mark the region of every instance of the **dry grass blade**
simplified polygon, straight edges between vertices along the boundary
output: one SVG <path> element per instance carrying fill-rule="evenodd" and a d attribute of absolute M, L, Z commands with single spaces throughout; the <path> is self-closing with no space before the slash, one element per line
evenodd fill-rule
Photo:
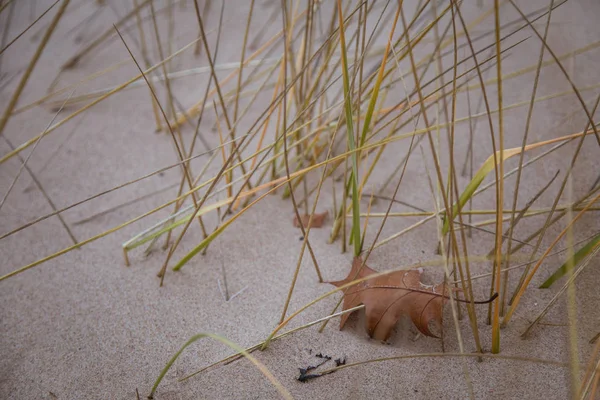
<path fill-rule="evenodd" d="M 206 155 L 208 153 L 201 153 L 185 160 L 159 169 L 135 179 L 126 182 L 104 191 L 100 192 L 55 211 L 40 217 L 0 236 L 0 240 L 4 239 L 31 226 L 55 215 L 78 206 L 92 200 L 146 179 L 156 175 L 158 175 L 173 168 L 180 167 L 183 162 L 186 162 Z M 182 196 L 171 201 L 150 212 L 148 215 L 165 207 L 175 203 L 175 202 L 184 198 L 182 197 L 191 194 L 191 191 L 182 195 Z"/>
<path fill-rule="evenodd" d="M 553 241 L 544 253 L 539 261 L 534 266 L 529 274 L 525 279 L 519 290 L 516 294 L 502 323 L 504 326 L 509 322 L 515 310 L 518 305 L 523 294 L 535 274 L 542 263 L 546 258 L 553 248 L 563 236 L 564 236 L 574 223 L 582 217 L 588 209 L 600 199 L 600 194 L 598 194 L 588 202 L 588 204 L 576 215 Z"/>
<path fill-rule="evenodd" d="M 589 263 L 595 256 L 600 250 L 600 247 L 594 247 L 593 250 L 584 256 L 582 256 L 581 264 L 577 270 L 573 272 L 567 281 L 563 286 L 556 294 L 543 310 L 529 326 L 521 336 L 524 338 L 528 336 L 532 330 L 544 317 L 550 309 L 556 302 L 560 297 L 568 288 L 572 284 L 582 271 L 586 268 Z M 571 264 L 570 268 L 574 268 L 574 266 L 580 264 L 573 261 L 575 260 L 567 261 L 566 265 Z M 596 239 L 600 236 L 598 236 L 594 239 Z M 567 271 L 563 272 L 567 274 Z"/>
<path fill-rule="evenodd" d="M 371 363 L 398 360 L 429 358 L 453 358 L 451 357 L 464 358 L 479 357 L 484 358 L 504 360 L 510 360 L 536 363 L 564 367 L 568 364 L 557 361 L 544 359 L 540 359 L 520 356 L 500 355 L 494 354 L 480 354 L 458 353 L 427 353 L 425 354 L 416 354 L 382 358 L 381 358 L 342 365 L 321 372 L 322 375 L 328 374 L 339 370 Z"/>
<path fill-rule="evenodd" d="M 113 35 L 114 35 L 115 31 L 112 26 L 102 34 L 97 37 L 94 41 L 89 44 L 83 49 L 78 52 L 62 65 L 62 69 L 67 69 L 74 68 L 81 60 L 85 56 Z M 151 3 L 154 0 L 144 0 L 142 3 L 135 7 L 118 21 L 114 25 L 117 27 L 122 27 L 125 22 L 132 18 L 136 16 L 139 10 Z"/>
<path fill-rule="evenodd" d="M 18 171 L 5 194 L 0 202 L 0 211 L 5 203 L 6 199 L 7 199 L 24 169 L 27 168 L 27 170 L 30 174 L 33 177 L 33 173 L 27 166 L 28 162 L 34 153 L 37 147 L 41 142 L 43 138 L 41 135 L 34 145 L 32 150 L 23 161 Z M 46 127 L 46 131 L 50 127 L 58 115 L 62 110 L 66 102 L 66 100 L 59 110 L 55 113 L 53 117 Z M 37 178 L 33 178 L 34 179 L 37 186 L 40 187 Z M 72 238 L 72 232 L 71 234 L 68 228 L 67 230 Z M 71 94 L 72 96 L 75 91 L 75 88 Z M 14 149 L 11 143 L 10 147 Z M 20 160 L 22 158 L 19 156 Z M 77 242 L 74 240 L 75 244 Z M 53 210 L 56 211 L 56 209 Z"/>
<path fill-rule="evenodd" d="M 35 185 L 42 194 L 52 209 L 53 210 L 53 214 L 57 216 L 61 224 L 67 233 L 70 239 L 73 243 L 73 246 L 77 247 L 79 244 L 75 236 L 62 216 L 54 203 L 36 176 L 27 164 L 27 160 L 23 159 L 19 154 L 18 156 L 19 160 L 22 166 L 28 173 L 34 182 Z M 1 136 L 13 151 L 14 150 L 14 146 L 6 136 Z M 8 191 L 6 195 L 9 195 Z"/>
<path fill-rule="evenodd" d="M 127 87 L 131 84 L 143 77 L 144 75 L 140 74 L 109 91 L 63 119 L 50 127 L 46 132 L 28 140 L 19 146 L 14 150 L 1 157 L 0 158 L 0 165 L 6 161 L 35 143 L 39 138 L 41 136 L 47 135 L 77 116 L 83 113 L 109 97 Z M 144 71 L 144 74 L 148 74 L 191 47 L 196 41 L 193 41 L 152 67 Z"/>
<path fill-rule="evenodd" d="M 14 38 L 0 50 L 0 56 L 15 42 L 23 35 L 41 19 L 61 0 L 57 0 L 48 8 L 37 18 L 25 29 L 19 34 Z"/>
<path fill-rule="evenodd" d="M 192 190 L 194 186 L 192 182 L 192 175 L 188 168 L 188 163 L 184 162 L 184 149 L 182 150 L 169 121 L 167 116 L 156 95 L 154 89 L 146 77 L 141 67 L 130 50 L 121 34 L 116 26 L 114 26 L 115 29 L 141 74 L 148 86 L 156 103 L 157 104 L 168 127 L 180 161 L 184 179 L 186 180 L 189 186 L 190 190 Z M 199 218 L 199 222 L 205 236 L 206 238 L 206 232 L 201 218 Z M 192 192 L 192 199 L 197 207 L 197 201 L 195 197 L 195 193 Z M 172 96 L 170 96 L 171 102 L 172 107 Z M 151 7 L 153 11 L 153 6 L 151 3 Z M 164 70 L 165 74 L 166 76 L 166 70 Z M 158 39 L 159 43 L 160 39 Z"/>
<path fill-rule="evenodd" d="M 551 219 L 558 204 L 558 202 L 568 183 L 572 173 L 575 164 L 578 158 L 584 142 L 584 137 L 581 137 L 573 154 L 571 161 L 560 188 L 555 198 L 550 212 L 547 217 L 543 227 L 541 228 L 540 233 L 531 257 L 537 253 L 547 229 L 551 223 Z M 511 303 L 513 302 L 517 294 L 523 287 L 526 277 L 529 272 L 529 266 L 523 273 L 511 299 Z M 593 111 L 594 113 L 600 104 L 600 94 L 597 98 Z M 591 122 L 588 122 L 585 129 L 588 130 Z M 591 190 L 590 195 L 594 192 Z"/>
<path fill-rule="evenodd" d="M 14 11 L 16 4 L 11 1 L 7 1 L 2 7 L 0 11 L 10 4 L 9 12 L 5 19 L 4 28 L 2 32 L 2 37 L 0 40 L 0 48 L 5 46 L 8 35 L 13 18 Z M 0 53 L 0 67 L 2 64 L 3 57 Z"/>
<path fill-rule="evenodd" d="M 502 255 L 503 214 L 504 188 L 504 123 L 502 109 L 503 100 L 502 83 L 502 75 L 500 55 L 501 50 L 500 33 L 500 19 L 499 0 L 495 0 L 494 4 L 495 12 L 496 48 L 497 63 L 498 95 L 498 115 L 499 127 L 498 134 L 499 148 L 497 157 L 498 162 L 493 164 L 496 169 L 496 206 L 497 210 L 496 221 L 495 264 L 496 272 L 490 292 L 500 292 L 501 277 L 500 270 Z M 498 300 L 493 304 L 492 323 L 492 353 L 497 354 L 500 350 L 500 301 Z M 494 153 L 495 158 L 497 153 Z"/>
<path fill-rule="evenodd" d="M 282 70 L 283 68 L 283 98 L 282 109 L 283 117 L 281 133 L 283 143 L 284 155 L 283 153 L 287 185 L 290 191 L 290 195 L 296 219 L 300 222 L 301 218 L 298 208 L 290 175 L 290 170 L 289 166 L 287 138 L 286 134 L 288 129 L 287 112 L 287 101 L 288 93 L 287 80 L 288 48 L 290 43 L 288 37 L 293 30 L 293 26 L 288 26 L 287 1 L 282 0 L 282 17 L 284 50 Z M 322 282 L 322 276 L 318 266 L 318 263 L 308 237 L 307 229 L 310 229 L 310 217 L 308 227 L 306 229 L 302 223 L 299 226 L 301 230 L 303 239 L 303 246 L 309 247 L 308 248 L 320 282 Z M 300 263 L 302 259 L 303 252 L 301 252 L 298 263 L 295 270 L 290 289 L 285 302 L 280 319 L 280 322 L 284 320 L 292 296 L 296 281 L 300 268 Z"/>
<path fill-rule="evenodd" d="M 552 57 L 571 86 L 577 97 L 580 103 L 582 108 L 586 114 L 588 120 L 593 130 L 599 146 L 600 146 L 600 136 L 598 132 L 592 116 L 594 112 L 590 113 L 579 91 L 564 67 L 554 52 L 544 39 L 535 28 L 532 24 L 527 17 L 514 2 L 513 0 L 509 0 L 510 2 L 530 28 L 536 35 L 540 40 L 551 55 Z"/>
<path fill-rule="evenodd" d="M 1 136 L 21 95 L 39 59 L 65 11 L 71 0 L 63 0 L 63 1 L 56 13 L 35 52 L 24 73 L 3 114 L 0 118 L 0 134 Z"/>

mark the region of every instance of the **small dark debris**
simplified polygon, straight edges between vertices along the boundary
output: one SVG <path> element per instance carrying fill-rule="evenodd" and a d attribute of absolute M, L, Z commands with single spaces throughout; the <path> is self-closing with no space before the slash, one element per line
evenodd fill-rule
<path fill-rule="evenodd" d="M 324 356 L 320 353 L 315 356 L 317 357 L 325 359 L 322 362 L 314 366 L 309 366 L 305 368 L 300 368 L 299 367 L 300 375 L 297 379 L 301 382 L 305 382 L 311 379 L 313 379 L 322 376 L 322 374 L 310 374 L 308 373 L 314 370 L 315 370 L 332 359 L 330 358 L 332 357 Z"/>
<path fill-rule="evenodd" d="M 326 360 L 314 366 L 309 366 L 305 368 L 299 368 L 300 374 L 300 376 L 296 379 L 301 382 L 305 382 L 311 379 L 313 379 L 321 376 L 321 374 L 310 374 L 308 373 L 318 368 L 322 365 L 328 361 L 329 360 Z"/>
<path fill-rule="evenodd" d="M 333 359 L 331 356 L 325 355 L 323 353 L 319 353 L 314 356 L 324 360 L 318 364 L 314 366 L 309 366 L 305 368 L 299 368 L 300 376 L 296 379 L 303 383 L 316 378 L 323 376 L 327 373 L 319 373 L 314 370 L 318 369 L 318 368 Z M 346 357 L 341 357 L 334 360 L 336 367 L 346 364 Z M 312 354 L 312 349 L 308 349 L 310 354 Z M 317 373 L 310 373 L 314 371 Z"/>
<path fill-rule="evenodd" d="M 300 236 L 302 237 L 299 237 L 299 241 L 303 241 L 304 240 L 304 236 Z"/>
<path fill-rule="evenodd" d="M 310 380 L 316 378 L 323 376 L 319 374 L 308 374 L 302 373 L 303 369 L 300 369 L 301 373 L 301 375 L 296 379 L 299 381 L 303 383 L 305 383 Z"/>
<path fill-rule="evenodd" d="M 346 357 L 342 357 L 344 358 L 339 358 L 334 360 L 336 367 L 347 364 L 346 363 Z"/>

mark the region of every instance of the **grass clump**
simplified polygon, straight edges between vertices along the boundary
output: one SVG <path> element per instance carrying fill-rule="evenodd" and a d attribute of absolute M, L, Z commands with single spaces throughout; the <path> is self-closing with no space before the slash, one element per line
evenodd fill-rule
<path fill-rule="evenodd" d="M 237 353 L 221 362 L 243 356 L 250 360 L 286 398 L 292 396 L 265 366 L 249 353 L 268 347 L 271 341 L 320 323 L 361 308 L 333 312 L 278 336 L 279 332 L 312 306 L 365 280 L 359 279 L 324 294 L 291 312 L 306 248 L 319 283 L 326 281 L 328 270 L 320 266 L 323 243 L 317 241 L 311 222 L 315 214 L 334 211 L 328 250 L 345 253 L 351 245 L 351 257 L 364 259 L 409 243 L 407 237 L 434 220 L 426 240 L 433 251 L 417 265 L 431 267 L 451 287 L 452 321 L 459 352 L 404 355 L 345 364 L 323 374 L 368 363 L 409 358 L 460 357 L 468 393 L 474 394 L 466 362 L 469 357 L 534 362 L 569 368 L 571 397 L 585 400 L 597 387 L 597 350 L 587 361 L 584 374 L 578 351 L 577 303 L 586 293 L 578 292 L 575 280 L 591 264 L 600 246 L 598 230 L 577 237 L 582 221 L 598 218 L 598 180 L 584 188 L 574 178 L 588 147 L 600 145 L 596 115 L 600 97 L 592 103 L 584 96 L 600 86 L 576 84 L 575 58 L 598 49 L 600 40 L 558 55 L 548 41 L 554 17 L 566 3 L 550 0 L 545 7 L 526 14 L 515 2 L 494 0 L 486 9 L 461 1 L 300 1 L 250 2 L 235 41 L 239 50 L 233 63 L 219 58 L 232 10 L 225 2 L 189 2 L 193 33 L 184 31 L 185 45 L 176 44 L 175 2 L 134 1 L 108 29 L 90 40 L 63 63 L 61 72 L 80 69 L 97 56 L 101 47 L 110 43 L 129 57 L 58 89 L 59 75 L 47 94 L 21 106 L 21 98 L 44 50 L 74 7 L 68 0 L 56 0 L 10 41 L 3 36 L 0 57 L 8 53 L 49 16 L 41 39 L 2 111 L 0 134 L 11 149 L 0 156 L 0 166 L 17 161 L 20 167 L 0 205 L 1 210 L 24 170 L 38 181 L 28 163 L 41 141 L 53 141 L 59 128 L 74 119 L 94 113 L 96 105 L 135 87 L 147 87 L 154 128 L 165 131 L 178 161 L 59 208 L 38 183 L 53 211 L 0 235 L 0 241 L 56 216 L 74 244 L 3 274 L 1 282 L 143 220 L 146 228 L 121 240 L 126 265 L 137 263 L 137 248 L 146 245 L 145 255 L 150 255 L 158 242 L 163 240 L 164 258 L 158 271 L 161 286 L 171 273 L 192 267 L 192 260 L 215 247 L 262 202 L 279 192 L 299 222 L 301 246 L 278 321 L 260 321 L 274 326 L 263 342 L 245 350 L 219 335 L 201 334 L 192 337 L 169 361 L 152 388 L 152 394 L 180 354 L 194 342 L 207 337 L 223 342 Z M 528 336 L 563 294 L 567 305 L 569 360 L 565 362 L 500 354 L 506 326 L 511 326 L 525 296 L 536 296 L 536 287 L 547 289 L 564 277 L 566 282 L 522 335 Z M 67 210 L 171 170 L 181 172 L 166 190 L 178 188 L 169 200 L 88 238 L 77 241 L 63 215 Z M 13 146 L 8 136 L 10 120 L 18 114 L 31 113 L 35 107 L 60 104 L 70 112 L 40 133 Z M 558 128 L 548 135 L 531 135 L 536 129 L 535 108 L 561 98 L 570 99 L 577 108 L 567 119 L 581 121 L 577 129 Z M 111 86 L 79 94 L 79 88 L 126 65 L 136 65 L 134 77 Z M 546 157 L 561 157 L 567 163 L 544 185 L 538 185 L 532 172 Z M 548 69 L 558 69 L 569 90 L 540 95 Z M 207 86 L 192 95 L 175 82 L 203 73 Z M 540 49 L 530 64 L 510 72 L 514 52 Z M 475 293 L 489 292 L 488 329 L 475 307 Z M 523 90 L 524 100 L 511 92 L 515 79 L 528 80 L 534 73 L 532 91 Z M 506 128 L 514 113 L 522 112 L 525 130 L 517 132 Z M 101 210 L 79 222 L 83 224 L 143 199 Z M 537 280 L 555 255 L 563 257 L 541 283 Z M 201 68 L 173 71 L 173 64 L 184 59 Z M 467 308 L 468 332 L 463 325 L 461 303 Z M 381 277 L 399 269 L 381 264 Z M 3 1 L 0 13 L 8 13 L 13 6 Z M 96 12 L 109 6 L 100 1 L 94 4 Z M 202 237 L 191 235 L 197 225 Z M 493 201 L 486 191 L 494 187 Z"/>

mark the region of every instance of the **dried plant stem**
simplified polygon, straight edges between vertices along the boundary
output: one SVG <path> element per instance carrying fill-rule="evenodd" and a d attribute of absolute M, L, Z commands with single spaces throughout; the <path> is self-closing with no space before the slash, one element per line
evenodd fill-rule
<path fill-rule="evenodd" d="M 8 43 L 9 44 L 4 45 L 0 51 L 0 56 L 15 42 L 23 35 L 41 19 L 61 0 L 57 0 L 48 8 L 37 18 L 25 29 Z M 11 24 L 7 23 L 7 27 Z"/>
<path fill-rule="evenodd" d="M 71 0 L 63 0 L 52 20 L 43 37 L 34 54 L 27 67 L 0 120 L 0 134 L 1 136 L 21 95 L 37 63 L 59 22 Z"/>
<path fill-rule="evenodd" d="M 496 204 L 497 208 L 496 225 L 495 258 L 495 266 L 496 272 L 493 284 L 494 286 L 492 290 L 497 293 L 501 290 L 501 278 L 500 269 L 502 256 L 503 220 L 504 179 L 501 178 L 504 176 L 504 124 L 502 108 L 503 101 L 502 82 L 502 73 L 500 55 L 501 50 L 500 31 L 500 19 L 499 0 L 495 0 L 494 4 L 495 10 L 496 44 L 497 71 L 498 113 L 499 128 L 498 133 L 499 148 L 498 163 L 495 163 L 496 173 Z M 500 302 L 498 298 L 493 304 L 492 323 L 492 346 L 491 350 L 494 355 L 500 352 Z"/>
<path fill-rule="evenodd" d="M 74 68 L 81 60 L 84 56 L 88 54 L 103 42 L 114 34 L 114 30 L 112 27 L 107 29 L 104 33 L 100 35 L 92 42 L 83 49 L 78 52 L 65 63 L 63 64 L 62 69 L 67 69 Z M 135 7 L 118 21 L 114 24 L 118 28 L 122 27 L 124 23 L 133 17 L 137 15 L 138 11 L 146 6 L 154 0 L 144 0 L 142 3 Z"/>
<path fill-rule="evenodd" d="M 59 220 L 61 224 L 67 233 L 74 246 L 78 246 L 78 241 L 71 230 L 66 223 L 52 200 L 40 182 L 32 171 L 27 164 L 27 160 L 23 159 L 19 154 L 18 156 L 19 160 L 34 182 L 39 191 L 40 191 L 52 209 Z M 3 135 L 2 137 L 9 147 L 14 150 L 14 146 L 7 137 Z"/>
<path fill-rule="evenodd" d="M 545 47 L 542 43 L 539 57 L 529 106 L 526 124 L 521 147 L 524 149 L 526 145 L 529 133 L 530 126 L 539 80 L 540 73 L 544 55 Z M 512 209 L 516 210 L 524 159 L 524 152 L 520 153 L 514 192 Z M 509 274 L 507 269 L 504 275 L 500 300 L 501 305 L 500 311 L 500 315 L 504 315 L 506 303 L 508 284 Z M 506 269 L 510 267 L 510 258 L 512 246 L 512 239 L 515 223 L 515 213 L 513 212 L 511 216 L 511 222 L 509 230 L 509 238 L 507 250 Z M 548 12 L 548 16 L 545 27 L 543 40 L 545 41 L 548 34 L 554 2 L 554 0 L 551 0 Z"/>

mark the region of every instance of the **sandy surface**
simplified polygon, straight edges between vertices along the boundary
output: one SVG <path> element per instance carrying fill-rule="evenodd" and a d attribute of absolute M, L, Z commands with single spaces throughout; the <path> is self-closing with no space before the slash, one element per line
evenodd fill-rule
<path fill-rule="evenodd" d="M 203 332 L 217 333 L 246 348 L 265 339 L 278 323 L 300 250 L 299 231 L 292 226 L 292 202 L 271 195 L 257 205 L 214 242 L 205 256 L 197 256 L 179 273 L 168 272 L 162 289 L 156 276 L 166 254 L 160 249 L 145 258 L 141 247 L 130 253 L 131 266 L 125 268 L 120 248 L 124 241 L 168 215 L 168 209 L 0 283 L 0 397 L 14 399 L 133 399 L 137 388 L 144 397 L 166 362 L 192 335 Z M 320 334 L 315 326 L 273 343 L 267 351 L 253 353 L 296 398 L 308 399 L 378 398 L 467 399 L 469 381 L 477 399 L 537 398 L 562 399 L 569 397 L 568 368 L 522 361 L 422 357 L 381 362 L 349 368 L 305 383 L 297 382 L 299 368 L 317 363 L 316 353 L 345 358 L 350 363 L 377 358 L 442 352 L 439 339 L 419 337 L 408 320 L 400 323 L 387 345 L 368 338 L 359 314 L 340 332 L 337 318 Z M 156 134 L 147 90 L 144 86 L 116 94 L 48 135 L 38 146 L 28 164 L 58 209 L 178 161 L 168 134 Z M 208 338 L 189 347 L 174 365 L 157 391 L 156 399 L 221 398 L 278 398 L 278 392 L 246 359 L 221 366 L 181 383 L 177 379 L 232 353 L 231 349 Z M 561 254 L 545 262 L 509 326 L 502 331 L 502 355 L 569 362 L 566 304 L 562 297 L 527 341 L 519 337 L 561 286 L 546 291 L 535 289 L 565 258 Z M 64 62 L 82 45 L 74 43 L 80 33 L 85 43 L 111 26 L 131 5 L 109 0 L 115 11 L 107 7 L 83 29 L 75 27 L 95 10 L 95 2 L 73 1 L 42 56 L 19 103 L 23 106 L 43 96 Z M 172 169 L 62 213 L 79 242 L 108 230 L 175 197 L 176 187 L 82 223 L 77 223 L 97 213 L 179 182 L 179 171 Z M 0 274 L 5 274 L 73 244 L 56 216 L 0 240 Z M 554 12 L 548 42 L 558 55 L 593 42 L 600 37 L 600 3 L 593 0 L 570 1 Z M 368 264 L 375 269 L 401 268 L 437 258 L 435 224 L 430 223 L 373 252 Z M 586 120 L 575 95 L 542 102 L 536 107 L 529 142 L 536 142 L 584 130 Z M 600 277 L 596 258 L 577 280 L 577 336 L 581 361 L 586 363 L 592 347 L 588 342 L 600 329 Z M 28 174 L 24 172 L 0 211 L 0 233 L 4 234 L 52 210 Z M 564 174 L 575 148 L 569 144 L 524 171 L 519 205 L 524 205 L 560 169 Z M 228 1 L 217 63 L 238 62 L 249 2 Z M 328 245 L 331 218 L 323 229 L 314 230 L 310 237 L 325 280 L 343 279 L 350 267 L 351 254 L 341 254 L 339 243 Z M 129 57 L 121 42 L 113 39 L 73 69 L 60 74 L 59 88 Z M 409 163 L 398 199 L 432 210 L 433 204 L 422 157 L 417 151 Z M 42 132 L 54 114 L 46 105 L 13 116 L 3 134 L 15 146 Z M 587 138 L 574 171 L 573 198 L 586 192 L 598 176 L 598 148 L 594 138 Z M 305 257 L 289 310 L 294 311 L 333 287 L 319 283 L 309 257 Z M 3 80 L 26 66 L 39 41 L 32 38 L 42 25 L 36 25 L 2 56 Z M 598 83 L 597 48 L 565 63 L 578 88 Z M 174 49 L 180 49 L 198 34 L 191 2 L 175 9 Z M 201 99 L 209 75 L 201 74 L 173 81 L 173 90 L 178 101 L 187 106 Z M 540 44 L 534 36 L 513 50 L 502 64 L 507 73 L 537 62 Z M 8 38 L 19 33 L 52 2 L 16 2 Z M 121 68 L 77 88 L 76 95 L 118 84 L 137 74 L 135 66 L 127 61 Z M 527 112 L 525 106 L 505 113 L 506 148 L 520 146 Z M 533 79 L 532 73 L 505 82 L 505 104 L 529 100 Z M 370 185 L 376 189 L 408 148 L 407 140 L 389 147 Z M 570 89 L 558 67 L 543 69 L 538 94 L 545 95 Z M 290 329 L 328 315 L 340 296 L 334 295 L 314 305 L 289 324 Z M 487 124 L 481 118 L 476 126 L 474 166 L 478 167 L 492 153 Z M 267 24 L 265 39 L 277 32 L 281 19 L 266 24 L 274 5 L 258 1 L 253 29 Z M 485 255 L 493 246 L 493 235 L 476 231 L 467 244 L 472 255 Z M 576 225 L 574 240 L 581 240 L 597 232 L 600 220 L 596 214 L 589 214 Z M 0 166 L 0 193 L 5 194 L 21 164 L 15 157 Z M 258 97 L 240 124 L 242 133 L 261 114 L 272 93 L 268 91 Z M 191 49 L 171 63 L 173 71 L 208 65 L 204 54 L 196 58 Z M 448 306 L 445 321 L 445 352 L 460 351 Z M 201 240 L 200 229 L 194 224 L 175 255 L 177 260 Z M 384 238 L 420 220 L 415 218 L 391 218 L 381 234 Z M 201 132 L 212 147 L 218 143 L 212 108 L 203 122 Z M 468 146 L 468 124 L 457 126 L 457 157 L 462 163 Z M 545 221 L 537 216 L 520 225 L 514 236 L 524 239 Z M 476 350 L 467 318 L 459 323 L 466 354 Z M 485 323 L 486 306 L 478 308 L 483 347 L 490 350 L 491 330 Z M 206 24 L 213 47 L 220 4 L 214 4 Z M 495 205 L 493 188 L 477 198 L 473 207 L 488 210 Z M 246 290 L 230 301 L 225 301 L 218 287 L 225 269 L 230 293 Z M 554 183 L 535 206 L 550 207 L 560 184 Z M 3 111 L 16 86 L 17 78 L 1 89 L 0 104 Z M 542 245 L 544 250 L 565 226 L 564 219 L 550 230 Z M 476 298 L 488 297 L 489 280 L 477 280 Z M 370 244 L 381 221 L 371 218 L 365 244 Z M 323 195 L 317 209 L 333 211 L 330 191 Z M 124 37 L 138 56 L 137 32 L 133 29 Z M 441 267 L 428 267 L 425 274 L 431 282 L 441 277 Z M 163 13 L 158 15 L 165 44 L 168 33 L 168 17 Z M 520 2 L 527 12 L 547 5 L 545 1 Z M 466 3 L 465 16 L 471 21 L 482 9 Z M 507 180 L 506 209 L 511 207 L 514 178 Z M 490 263 L 473 263 L 473 274 L 490 272 Z M 596 89 L 581 92 L 590 109 L 596 96 Z M 490 18 L 473 31 L 480 34 L 494 28 Z M 505 5 L 502 21 L 512 21 L 518 15 Z M 527 28 L 507 43 L 533 35 Z M 0 139 L 0 155 L 11 151 L 6 141 Z M 79 104 L 60 113 L 57 122 L 76 110 Z M 192 163 L 198 172 L 208 158 L 202 157 Z M 384 212 L 388 204 L 379 201 L 372 211 Z M 182 133 L 189 143 L 193 130 L 186 125 Z M 213 214 L 205 219 L 212 230 L 217 220 Z M 153 45 L 149 56 L 154 63 L 159 59 Z M 464 98 L 457 115 L 467 115 Z M 495 87 L 488 88 L 495 109 Z M 494 40 L 489 37 L 476 44 L 482 47 Z M 408 207 L 396 206 L 391 211 L 410 211 Z M 0 17 L 0 27 L 5 25 L 6 9 Z M 506 168 L 515 168 L 518 160 L 510 160 Z M 39 23 L 49 23 L 54 10 Z M 459 183 L 463 188 L 469 180 L 460 176 Z M 165 100 L 165 90 L 160 86 L 159 97 Z M 424 145 L 431 171 L 429 147 Z M 405 94 L 399 85 L 398 99 Z M 479 92 L 471 100 L 479 103 Z"/>

